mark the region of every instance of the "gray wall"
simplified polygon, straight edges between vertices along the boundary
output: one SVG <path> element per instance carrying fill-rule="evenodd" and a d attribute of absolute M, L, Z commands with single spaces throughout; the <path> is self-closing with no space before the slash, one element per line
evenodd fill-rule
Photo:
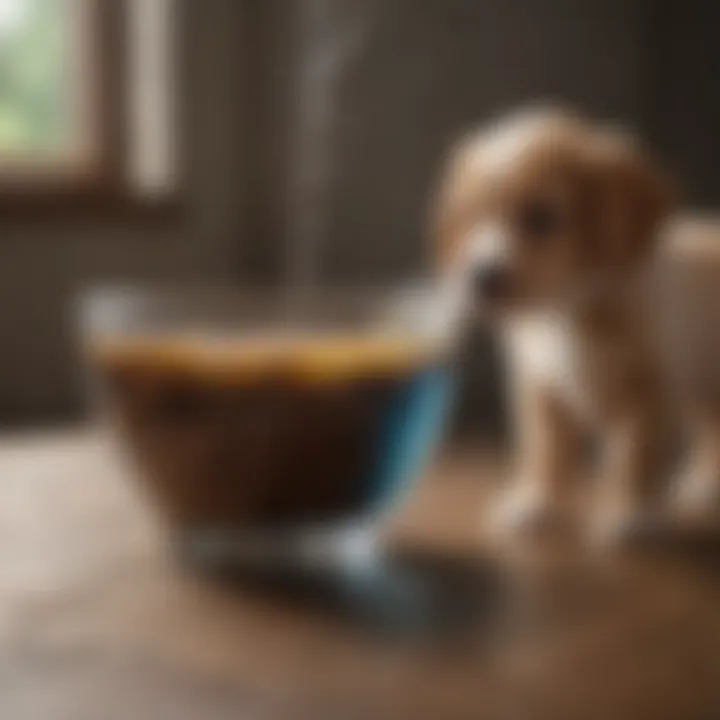
<path fill-rule="evenodd" d="M 0 419 L 48 416 L 78 408 L 77 367 L 66 316 L 71 298 L 83 285 L 109 279 L 175 279 L 241 282 L 247 279 L 281 282 L 310 271 L 320 279 L 341 280 L 403 276 L 427 269 L 426 208 L 444 149 L 465 127 L 510 106 L 538 99 L 564 99 L 592 113 L 634 123 L 666 148 L 669 158 L 690 176 L 694 196 L 707 203 L 717 197 L 718 183 L 714 172 L 720 141 L 700 146 L 696 134 L 714 139 L 719 102 L 714 99 L 708 108 L 720 55 L 712 46 L 717 11 L 710 2 L 656 3 L 646 0 L 177 0 L 181 8 L 181 125 L 186 204 L 175 218 L 27 220 L 0 218 Z M 496 388 L 490 367 L 472 390 L 479 405 L 492 402 Z M 484 344 L 477 362 L 487 362 Z"/>
<path fill-rule="evenodd" d="M 720 95 L 717 88 L 720 75 L 720 45 L 717 40 L 720 29 L 720 4 L 712 0 L 686 0 L 682 2 L 648 2 L 646 28 L 648 81 L 651 99 L 648 109 L 648 132 L 682 182 L 686 203 L 700 209 L 717 208 L 720 201 Z"/>

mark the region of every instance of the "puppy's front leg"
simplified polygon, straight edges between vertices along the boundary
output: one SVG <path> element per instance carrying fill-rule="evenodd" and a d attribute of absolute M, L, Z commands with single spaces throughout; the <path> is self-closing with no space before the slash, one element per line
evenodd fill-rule
<path fill-rule="evenodd" d="M 516 446 L 513 461 L 514 470 L 507 488 L 502 492 L 499 500 L 492 509 L 490 520 L 492 530 L 501 533 L 525 527 L 535 527 L 557 518 L 562 491 L 575 469 L 576 447 L 576 432 L 573 422 L 551 390 L 531 381 L 516 383 L 513 394 L 514 426 Z"/>
<path fill-rule="evenodd" d="M 678 478 L 674 489 L 674 500 L 678 510 L 684 515 L 692 518 L 717 517 L 720 500 L 720 402 L 715 401 L 700 412 L 694 424 L 692 441 L 684 467 Z"/>
<path fill-rule="evenodd" d="M 653 504 L 659 500 L 660 480 L 663 476 L 663 466 L 667 461 L 668 439 L 667 428 L 661 421 L 661 416 L 650 407 L 635 408 L 609 420 L 605 430 L 599 477 L 598 504 L 590 526 L 592 540 L 601 545 L 613 544 L 647 528 L 647 524 L 652 518 Z"/>

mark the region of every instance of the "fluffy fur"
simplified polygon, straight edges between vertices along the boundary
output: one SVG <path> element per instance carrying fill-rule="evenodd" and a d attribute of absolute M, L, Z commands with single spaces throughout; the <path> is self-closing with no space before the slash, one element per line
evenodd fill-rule
<path fill-rule="evenodd" d="M 589 430 L 598 438 L 597 494 L 589 524 L 594 537 L 611 541 L 625 536 L 667 503 L 665 472 L 671 467 L 669 452 L 681 432 L 688 444 L 685 469 L 670 487 L 671 506 L 695 513 L 710 510 L 720 491 L 720 223 L 672 217 L 672 194 L 666 178 L 630 136 L 554 109 L 516 114 L 462 140 L 451 155 L 436 206 L 437 262 L 456 313 L 475 313 L 498 324 L 504 341 L 516 430 L 514 476 L 490 517 L 496 527 L 515 528 L 555 515 L 567 487 L 579 469 L 581 439 Z"/>

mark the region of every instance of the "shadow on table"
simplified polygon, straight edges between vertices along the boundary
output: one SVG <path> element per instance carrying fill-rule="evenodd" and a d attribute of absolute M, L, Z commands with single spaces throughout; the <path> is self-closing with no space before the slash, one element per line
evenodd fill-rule
<path fill-rule="evenodd" d="M 505 596 L 505 584 L 499 567 L 486 557 L 451 555 L 425 551 L 396 549 L 366 563 L 309 567 L 293 564 L 273 566 L 253 564 L 218 567 L 191 567 L 211 580 L 237 592 L 258 594 L 272 602 L 278 602 L 300 610 L 318 614 L 348 627 L 387 639 L 406 640 L 420 639 L 461 644 L 466 640 L 476 646 L 479 638 L 491 633 Z"/>

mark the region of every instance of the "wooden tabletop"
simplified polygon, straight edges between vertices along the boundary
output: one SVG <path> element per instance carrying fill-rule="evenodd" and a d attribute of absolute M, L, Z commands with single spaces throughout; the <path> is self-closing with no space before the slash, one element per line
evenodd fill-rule
<path fill-rule="evenodd" d="M 253 718 L 539 718 L 720 718 L 720 589 L 716 548 L 711 546 L 682 553 L 670 548 L 609 558 L 590 553 L 571 542 L 549 552 L 532 545 L 513 552 L 492 552 L 480 542 L 477 527 L 483 487 L 495 474 L 486 456 L 474 452 L 449 456 L 430 473 L 397 518 L 397 534 L 437 552 L 468 555 L 498 570 L 500 600 L 483 629 L 450 646 L 415 640 L 379 637 L 318 613 L 212 582 L 173 562 L 163 529 L 133 487 L 119 455 L 101 432 L 75 431 L 62 433 L 6 436 L 0 443 L 0 717 L 15 720 Z"/>

